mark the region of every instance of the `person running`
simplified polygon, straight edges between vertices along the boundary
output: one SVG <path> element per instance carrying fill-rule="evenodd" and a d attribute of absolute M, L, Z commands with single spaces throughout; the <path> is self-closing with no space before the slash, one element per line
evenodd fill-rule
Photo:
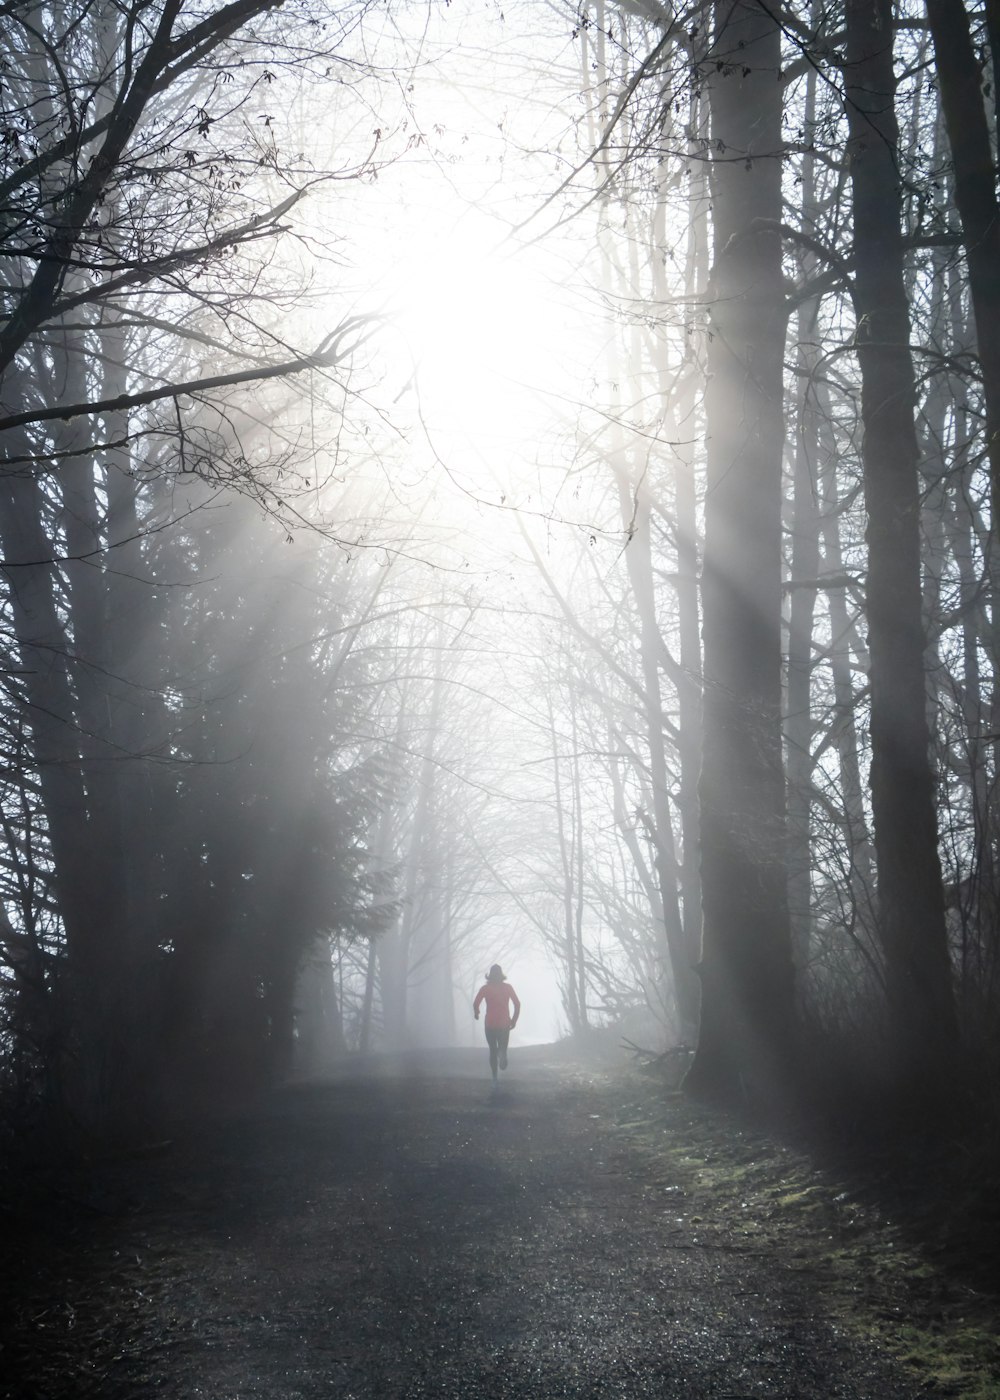
<path fill-rule="evenodd" d="M 506 1069 L 508 1061 L 507 1055 L 510 1032 L 515 1028 L 520 1012 L 520 1002 L 512 986 L 505 981 L 503 971 L 499 964 L 494 964 L 490 969 L 485 982 L 476 995 L 473 1004 L 474 1018 L 479 1021 L 481 1004 L 486 1003 L 485 1035 L 489 1048 L 490 1064 L 493 1081 L 497 1081 L 498 1069 Z"/>

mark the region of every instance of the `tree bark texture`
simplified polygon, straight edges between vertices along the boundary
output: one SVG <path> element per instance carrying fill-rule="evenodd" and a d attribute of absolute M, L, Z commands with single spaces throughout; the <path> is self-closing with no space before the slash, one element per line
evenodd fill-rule
<path fill-rule="evenodd" d="M 780 34 L 773 20 L 756 3 L 717 4 L 713 57 L 720 66 L 710 90 L 713 157 L 711 171 L 715 243 L 706 408 L 708 442 L 703 575 L 704 719 L 700 806 L 703 919 L 702 1016 L 698 1051 L 687 1081 L 689 1090 L 706 1097 L 773 1096 L 790 1068 L 793 984 L 786 878 L 785 809 L 781 730 L 781 607 L 782 361 L 786 328 L 778 224 L 781 208 L 781 131 Z"/>
<path fill-rule="evenodd" d="M 871 791 L 878 887 L 878 907 L 898 1083 L 922 1083 L 950 1060 L 957 1030 L 946 934 L 926 708 L 925 633 L 922 619 L 918 450 L 914 419 L 916 395 L 905 284 L 890 0 L 848 0 L 845 77 L 855 244 L 856 347 L 862 377 L 863 463 L 868 545 L 868 615 L 871 697 Z"/>

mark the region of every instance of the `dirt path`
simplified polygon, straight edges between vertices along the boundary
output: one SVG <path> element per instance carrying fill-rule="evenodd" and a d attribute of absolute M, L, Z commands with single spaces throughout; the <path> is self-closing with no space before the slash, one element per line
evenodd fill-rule
<path fill-rule="evenodd" d="M 658 1128 L 671 1150 L 660 1159 L 643 1136 L 622 1123 L 623 1079 L 521 1051 L 496 1095 L 483 1075 L 484 1055 L 461 1052 L 429 1062 L 410 1077 L 349 1078 L 285 1090 L 266 1108 L 144 1160 L 102 1169 L 80 1194 L 63 1194 L 45 1246 L 20 1244 L 16 1306 L 3 1298 L 7 1332 L 0 1360 L 0 1394 L 10 1400 L 144 1397 L 292 1400 L 415 1400 L 419 1397 L 740 1400 L 744 1397 L 898 1400 L 963 1393 L 924 1385 L 843 1325 L 828 1293 L 829 1277 L 793 1232 L 757 1239 L 751 1224 L 739 1220 L 738 1184 L 724 1221 L 700 1217 L 682 1164 L 707 1170 L 704 1142 L 684 1145 L 691 1119 L 681 1107 Z"/>

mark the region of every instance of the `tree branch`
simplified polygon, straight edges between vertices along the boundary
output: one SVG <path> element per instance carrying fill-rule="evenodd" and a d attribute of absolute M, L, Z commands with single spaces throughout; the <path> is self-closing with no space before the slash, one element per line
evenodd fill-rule
<path fill-rule="evenodd" d="M 66 421 L 76 417 L 128 410 L 166 399 L 205 393 L 211 390 L 279 378 L 292 377 L 310 370 L 333 368 L 363 343 L 382 317 L 364 316 L 353 318 L 337 331 L 334 338 L 327 337 L 317 352 L 275 364 L 257 367 L 165 385 L 96 401 L 26 411 L 0 419 L 0 432 L 47 421 L 60 420 Z M 369 332 L 353 340 L 347 348 L 341 348 L 344 336 L 366 324 Z"/>

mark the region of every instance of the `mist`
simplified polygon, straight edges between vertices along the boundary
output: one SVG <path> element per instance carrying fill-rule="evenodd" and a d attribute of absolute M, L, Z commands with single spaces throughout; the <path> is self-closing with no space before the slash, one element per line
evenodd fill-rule
<path fill-rule="evenodd" d="M 58 1199 L 100 1216 L 106 1155 L 186 1152 L 203 1131 L 215 1192 L 230 1173 L 251 1206 L 200 1222 L 193 1237 L 235 1239 L 244 1292 L 223 1249 L 214 1288 L 236 1315 L 270 1316 L 260 1212 L 297 1239 L 312 1307 L 326 1283 L 318 1236 L 329 1230 L 345 1272 L 326 1310 L 350 1315 L 336 1372 L 261 1361 L 266 1394 L 397 1394 L 373 1358 L 396 1278 L 425 1311 L 399 1355 L 476 1321 L 487 1266 L 464 1254 L 447 1308 L 413 1264 L 426 1256 L 450 1279 L 441 1196 L 474 1233 L 480 1202 L 489 1249 L 540 1249 L 524 1293 L 497 1302 L 510 1330 L 511 1395 L 716 1394 L 708 1343 L 634 1382 L 649 1335 L 605 1306 L 579 1241 L 641 1181 L 699 1202 L 718 1153 L 737 1192 L 743 1127 L 818 1135 L 779 1194 L 784 1149 L 760 1139 L 747 1207 L 776 1252 L 814 1170 L 831 1213 L 878 1169 L 825 1157 L 832 1138 L 966 1161 L 970 1179 L 992 1179 L 998 1115 L 1000 648 L 1000 383 L 994 17 L 945 0 L 773 13 L 763 4 L 351 3 L 333 10 L 308 0 L 48 6 L 17 0 L 2 11 L 0 323 L 0 1132 L 11 1153 L 12 1200 L 42 1162 Z M 662 1283 L 665 1228 L 646 1198 L 595 1232 L 627 1279 L 633 1258 Z M 571 1255 L 572 1365 L 547 1332 L 540 1382 L 521 1367 L 562 1251 Z M 204 1189 L 193 1156 L 120 1189 L 158 1210 Z M 709 1217 L 732 1249 L 743 1204 L 714 1196 L 671 1217 L 692 1252 Z M 974 1236 L 981 1206 L 941 1168 L 920 1199 Z M 567 1201 L 566 1238 L 503 1213 L 523 1188 L 528 1213 Z M 775 1361 L 768 1393 L 811 1394 L 793 1327 L 794 1364 Z M 399 1395 L 463 1393 L 458 1343 L 440 1342 L 444 1380 Z M 732 1342 L 725 1393 L 761 1393 L 754 1366 Z M 774 1276 L 732 1275 L 732 1297 L 776 1297 Z M 143 1258 L 142 1241 L 97 1231 L 95 1247 Z M 895 1352 L 871 1395 L 907 1394 Z M 203 1356 L 171 1381 L 179 1397 L 201 1388 Z M 891 1198 L 884 1213 L 926 1244 L 906 1202 Z M 869 1384 L 858 1352 L 837 1394 Z M 99 1288 L 146 1293 L 110 1266 Z M 605 1361 L 623 1389 L 586 1389 Z M 14 1394 L 71 1394 L 61 1376 Z M 707 1296 L 700 1264 L 677 1291 Z M 358 1245 L 343 1222 L 354 1210 L 371 1237 Z M 234 1390 L 222 1368 L 203 1394 Z"/>
<path fill-rule="evenodd" d="M 772 57 L 712 92 L 713 39 L 696 24 L 680 48 L 654 14 L 363 6 L 343 12 L 315 43 L 305 9 L 234 39 L 242 76 L 209 63 L 191 82 L 230 98 L 189 109 L 168 84 L 142 117 L 170 157 L 155 179 L 138 153 L 114 184 L 80 190 L 79 264 L 55 283 L 27 250 L 9 262 L 11 293 L 38 303 L 6 328 L 8 762 L 6 899 L 12 1058 L 51 1060 L 44 988 L 58 966 L 80 981 L 80 1045 L 100 1063 L 137 1037 L 131 991 L 139 979 L 159 1030 L 133 1064 L 122 1098 L 170 1096 L 192 1073 L 226 1082 L 315 1070 L 345 1054 L 467 1043 L 469 996 L 493 961 L 523 968 L 532 1038 L 615 1031 L 652 1054 L 698 1047 L 706 1094 L 782 1093 L 804 1023 L 835 1037 L 846 1073 L 862 1073 L 866 1054 L 900 1082 L 937 1077 L 956 1049 L 960 1017 L 983 1025 L 995 956 L 978 881 L 989 839 L 991 635 L 968 621 L 989 575 L 989 479 L 975 435 L 992 399 L 960 368 L 966 316 L 980 291 L 933 251 L 947 192 L 854 215 L 885 190 L 872 157 L 840 195 L 832 171 L 852 113 L 797 69 L 786 94 L 754 86 L 782 45 L 773 34 L 747 39 Z M 54 145 L 44 181 L 11 157 L 9 198 L 18 219 L 45 218 L 63 159 Z M 61 39 L 71 68 L 119 61 L 115 29 Z M 877 346 L 904 338 L 921 348 L 894 370 L 894 422 L 871 407 L 889 370 Z M 841 254 L 826 209 L 840 207 L 858 248 L 857 286 L 829 275 Z M 747 146 L 742 171 L 714 154 L 739 149 L 749 106 L 775 148 Z M 898 107 L 914 153 L 928 119 L 905 86 Z M 18 81 L 27 85 L 36 39 L 15 23 Z M 891 275 L 880 241 L 889 226 L 907 234 Z M 56 98 L 34 136 L 40 152 L 57 139 Z M 816 131 L 812 144 L 781 146 L 790 120 Z M 115 1117 L 109 1085 L 83 1115 Z M 857 340 L 884 315 L 883 342 Z"/>

